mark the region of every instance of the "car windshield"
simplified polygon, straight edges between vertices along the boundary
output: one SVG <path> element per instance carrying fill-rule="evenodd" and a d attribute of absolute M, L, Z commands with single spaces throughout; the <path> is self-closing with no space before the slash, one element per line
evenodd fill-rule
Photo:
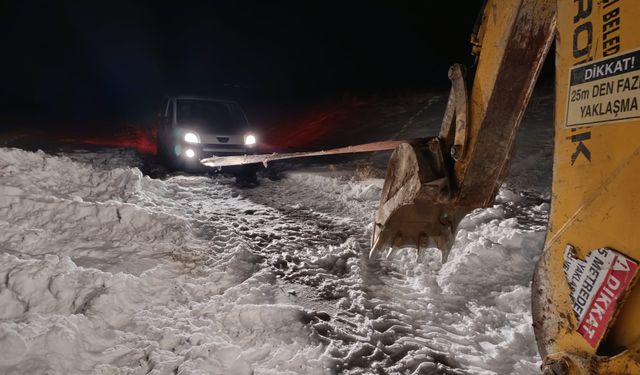
<path fill-rule="evenodd" d="M 231 102 L 226 102 L 207 100 L 185 99 L 179 99 L 177 102 L 177 122 L 183 125 L 191 125 L 222 133 L 242 131 L 246 126 L 246 121 L 238 104 Z"/>

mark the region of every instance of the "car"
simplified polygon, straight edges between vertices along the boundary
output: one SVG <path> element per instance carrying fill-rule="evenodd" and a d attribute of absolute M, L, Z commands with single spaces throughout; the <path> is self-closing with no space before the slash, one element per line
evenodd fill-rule
<path fill-rule="evenodd" d="M 157 148 L 159 156 L 170 169 L 190 171 L 203 170 L 200 160 L 212 156 L 224 156 L 250 154 L 254 153 L 258 145 L 257 135 L 252 129 L 242 108 L 237 102 L 230 100 L 191 96 L 172 96 L 165 98 L 161 109 Z M 255 167 L 246 167 L 227 170 L 241 179 L 255 180 Z"/>

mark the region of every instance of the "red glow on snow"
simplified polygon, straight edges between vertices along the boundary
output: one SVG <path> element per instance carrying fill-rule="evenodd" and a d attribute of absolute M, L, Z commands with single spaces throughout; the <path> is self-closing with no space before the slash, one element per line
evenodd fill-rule
<path fill-rule="evenodd" d="M 137 150 L 138 152 L 148 154 L 157 154 L 156 140 L 157 138 L 157 127 L 142 128 L 129 125 L 120 133 L 110 136 L 97 136 L 68 139 L 64 140 L 68 142 L 87 144 L 100 146 L 124 148 L 132 148 Z"/>
<path fill-rule="evenodd" d="M 280 151 L 290 149 L 311 149 L 323 145 L 336 143 L 336 136 L 344 132 L 345 128 L 351 126 L 349 122 L 353 121 L 354 113 L 358 107 L 366 104 L 365 101 L 361 101 L 349 100 L 321 110 L 316 109 L 311 112 L 272 127 L 263 136 L 261 142 L 261 146 L 266 151 Z"/>
<path fill-rule="evenodd" d="M 268 133 L 263 141 L 263 146 L 268 149 L 304 148 L 321 140 L 333 130 L 345 116 L 345 112 L 340 110 L 335 109 L 309 115 L 278 125 Z"/>

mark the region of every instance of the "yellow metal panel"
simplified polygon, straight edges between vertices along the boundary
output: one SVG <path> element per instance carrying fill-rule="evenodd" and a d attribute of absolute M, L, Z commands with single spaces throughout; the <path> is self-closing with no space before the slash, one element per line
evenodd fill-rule
<path fill-rule="evenodd" d="M 503 0 L 489 0 L 484 10 L 483 21 L 483 35 L 481 49 L 482 58 L 479 60 L 474 79 L 470 97 L 469 124 L 481 124 L 486 114 L 487 106 L 490 98 L 493 93 L 498 69 L 505 53 L 509 35 L 517 16 L 521 0 L 509 1 L 508 5 Z M 469 149 L 466 154 L 471 155 L 476 144 L 480 126 L 471 126 L 468 131 L 468 145 Z M 466 160 L 455 165 L 458 180 L 463 181 L 466 165 Z"/>
<path fill-rule="evenodd" d="M 481 29 L 478 36 L 482 38 L 480 48 L 475 47 L 474 51 L 480 50 L 479 60 L 471 89 L 469 117 L 467 132 L 467 147 L 463 157 L 454 164 L 455 181 L 459 183 L 455 199 L 458 205 L 475 208 L 491 204 L 500 185 L 504 179 L 516 132 L 529 99 L 536 79 L 554 36 L 555 24 L 555 0 L 489 0 L 484 11 Z"/>
<path fill-rule="evenodd" d="M 619 79 L 637 76 L 638 70 L 633 73 L 614 74 L 607 79 L 570 86 L 570 70 L 577 65 L 591 63 L 607 57 L 620 56 L 640 48 L 640 2 L 632 0 L 558 0 L 558 33 L 556 47 L 556 76 L 555 139 L 552 205 L 545 254 L 540 264 L 550 279 L 549 284 L 539 283 L 537 292 L 550 306 L 542 308 L 547 311 L 545 316 L 559 316 L 558 321 L 535 323 L 557 333 L 555 339 L 539 342 L 543 354 L 570 353 L 593 359 L 596 352 L 575 329 L 577 322 L 572 310 L 567 282 L 563 272 L 563 252 L 567 244 L 573 245 L 579 258 L 584 259 L 591 250 L 609 247 L 637 261 L 640 257 L 640 123 L 632 108 L 615 113 L 606 111 L 607 102 L 628 98 L 632 101 L 640 99 L 640 88 L 617 86 Z M 590 370 L 606 373 L 632 373 L 640 371 L 637 356 L 640 333 L 640 285 L 633 288 L 605 341 L 608 342 L 600 352 L 619 352 L 624 348 L 630 349 L 613 358 L 600 357 L 589 365 Z"/>

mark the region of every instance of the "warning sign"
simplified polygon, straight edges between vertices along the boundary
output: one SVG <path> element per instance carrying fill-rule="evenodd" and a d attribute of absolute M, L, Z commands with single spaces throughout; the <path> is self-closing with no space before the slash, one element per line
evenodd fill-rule
<path fill-rule="evenodd" d="M 623 54 L 606 58 L 575 67 L 571 70 L 567 102 L 566 128 L 590 125 L 596 125 L 614 122 L 625 121 L 640 118 L 640 49 Z"/>
<path fill-rule="evenodd" d="M 620 298 L 631 284 L 637 272 L 638 264 L 625 256 L 610 249 L 604 248 L 592 251 L 584 261 L 576 258 L 574 248 L 569 244 L 564 251 L 564 273 L 569 283 L 574 312 L 579 323 L 578 331 L 592 347 L 596 348 L 606 331 L 618 307 Z"/>

